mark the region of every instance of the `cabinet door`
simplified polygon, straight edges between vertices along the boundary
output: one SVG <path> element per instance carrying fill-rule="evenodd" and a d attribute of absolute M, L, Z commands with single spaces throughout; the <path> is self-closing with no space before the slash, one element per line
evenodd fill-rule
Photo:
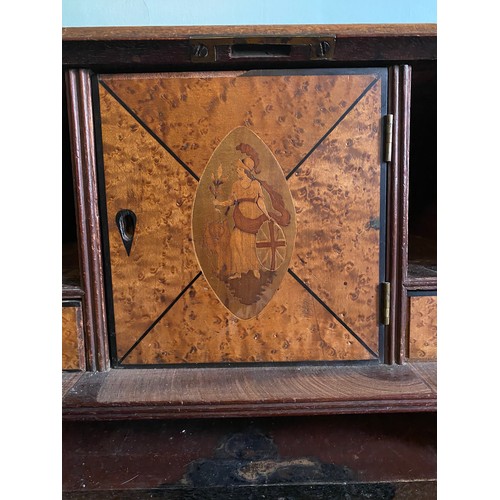
<path fill-rule="evenodd" d="M 112 351 L 115 366 L 221 363 L 318 362 L 381 360 L 384 342 L 383 327 L 379 324 L 378 288 L 385 275 L 385 198 L 386 166 L 382 159 L 382 118 L 386 111 L 386 70 L 366 69 L 274 70 L 237 72 L 101 75 L 98 79 L 98 110 L 102 140 L 102 213 L 107 266 L 107 295 Z"/>

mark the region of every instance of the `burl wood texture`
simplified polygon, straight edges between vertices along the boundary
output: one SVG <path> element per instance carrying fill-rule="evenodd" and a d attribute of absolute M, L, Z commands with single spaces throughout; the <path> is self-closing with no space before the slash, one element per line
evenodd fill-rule
<path fill-rule="evenodd" d="M 106 186 L 106 194 L 114 306 L 117 356 L 121 358 L 140 336 L 173 300 L 199 271 L 191 240 L 191 210 L 197 183 L 148 132 L 143 129 L 117 101 L 101 88 L 101 114 Z M 117 211 L 130 208 L 138 218 L 129 257 L 115 222 Z"/>
<path fill-rule="evenodd" d="M 298 230 L 295 245 L 295 252 L 291 265 L 293 270 L 376 352 L 378 348 L 377 288 L 379 284 L 380 204 L 380 125 L 381 95 L 379 81 L 372 88 L 331 134 L 327 137 L 290 179 L 289 183 L 296 206 Z"/>
<path fill-rule="evenodd" d="M 437 296 L 413 296 L 409 298 L 409 358 L 414 359 L 433 360 L 437 358 Z"/>
<path fill-rule="evenodd" d="M 269 72 L 103 76 L 100 91 L 105 178 L 117 360 L 129 364 L 364 360 L 377 358 L 379 333 L 377 287 L 379 282 L 380 219 L 382 72 L 367 70 L 333 74 L 277 74 Z M 283 170 L 297 213 L 297 234 L 289 271 L 267 306 L 255 318 L 239 320 L 223 306 L 201 273 L 192 247 L 191 214 L 199 177 L 217 146 L 236 127 L 249 127 L 269 148 Z M 130 257 L 126 251 L 114 221 L 117 211 L 131 209 L 138 217 Z"/>
<path fill-rule="evenodd" d="M 116 92 L 175 153 L 200 177 L 215 149 L 230 131 L 239 126 L 246 126 L 255 131 L 276 157 L 286 175 L 310 150 L 330 128 L 373 79 L 373 75 L 358 75 L 354 77 L 329 77 L 296 75 L 251 77 L 255 72 L 223 74 L 201 74 L 197 77 L 191 73 L 170 75 L 166 74 L 145 76 L 107 76 L 102 78 L 111 89 Z"/>
<path fill-rule="evenodd" d="M 62 306 L 62 370 L 83 370 L 85 366 L 83 334 L 83 324 L 82 320 L 81 307 L 75 306 Z"/>
<path fill-rule="evenodd" d="M 254 320 L 240 321 L 226 310 L 214 294 L 202 276 L 131 353 L 124 362 L 134 364 L 243 362 L 372 359 L 371 354 L 302 287 L 290 275 L 286 275 L 282 284 L 270 303 Z M 168 335 L 173 331 L 177 333 Z"/>

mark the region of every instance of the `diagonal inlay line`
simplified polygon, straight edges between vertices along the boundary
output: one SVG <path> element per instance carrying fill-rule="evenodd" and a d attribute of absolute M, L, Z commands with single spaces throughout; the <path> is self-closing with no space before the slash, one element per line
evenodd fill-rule
<path fill-rule="evenodd" d="M 194 283 L 201 275 L 203 273 L 200 271 L 190 282 L 178 295 L 162 313 L 158 317 L 139 338 L 122 357 L 118 362 L 120 365 L 123 361 L 137 346 L 147 335 L 159 322 L 169 311 Z"/>
<path fill-rule="evenodd" d="M 344 321 L 303 281 L 289 268 L 288 271 L 291 276 L 309 293 L 340 323 L 349 333 L 357 339 L 359 343 L 375 357 L 378 358 L 378 354 L 373 351 Z"/>
<path fill-rule="evenodd" d="M 360 101 L 379 80 L 379 76 L 369 84 L 359 96 L 343 114 L 339 118 L 335 123 L 319 140 L 309 151 L 306 155 L 286 176 L 286 180 L 288 180 L 312 154 L 326 138 L 343 120 L 354 108 Z"/>
<path fill-rule="evenodd" d="M 99 82 L 106 90 L 145 130 L 168 152 L 188 173 L 198 181 L 199 181 L 199 178 L 191 168 L 177 156 L 173 150 L 139 117 L 108 85 L 101 81 Z"/>

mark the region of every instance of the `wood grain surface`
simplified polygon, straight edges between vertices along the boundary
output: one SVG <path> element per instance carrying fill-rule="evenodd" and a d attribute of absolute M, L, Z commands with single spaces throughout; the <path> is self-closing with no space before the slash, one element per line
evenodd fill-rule
<path fill-rule="evenodd" d="M 63 401 L 63 419 L 96 420 L 167 418 L 247 416 L 310 415 L 318 414 L 426 411 L 436 411 L 436 392 L 408 365 L 392 365 L 372 364 L 352 366 L 296 366 L 204 368 L 200 367 L 195 370 L 188 367 L 157 369 L 111 370 L 106 373 L 84 374 L 66 395 Z"/>
<path fill-rule="evenodd" d="M 394 36 L 435 36 L 437 32 L 437 25 L 430 23 L 421 23 L 409 24 L 403 23 L 399 24 L 372 24 L 288 25 L 243 26 L 174 26 L 122 27 L 94 27 L 90 28 L 80 27 L 76 28 L 68 27 L 62 29 L 62 37 L 64 41 L 89 40 L 170 40 L 178 38 L 183 39 L 195 34 L 200 37 L 207 36 L 213 36 L 215 32 L 221 36 L 256 36 L 256 34 L 289 36 L 293 34 L 297 35 L 331 33 L 341 36 L 358 36 L 371 37 Z"/>
<path fill-rule="evenodd" d="M 272 72 L 128 75 L 101 76 L 100 96 L 106 194 L 117 360 L 130 364 L 363 360 L 377 358 L 379 340 L 377 288 L 379 284 L 381 157 L 382 70 L 327 70 L 323 71 L 279 74 Z M 297 234 L 291 269 L 263 311 L 243 322 L 227 311 L 202 277 L 193 251 L 190 221 L 195 190 L 209 159 L 229 131 L 246 126 L 262 141 L 262 148 L 269 148 L 286 176 L 297 215 Z M 118 210 L 132 210 L 138 218 L 129 257 L 115 222 Z"/>
<path fill-rule="evenodd" d="M 301 286 L 291 276 L 287 274 L 272 301 L 255 319 L 244 321 L 233 316 L 218 300 L 203 277 L 200 277 L 124 361 L 125 364 L 264 362 L 288 362 L 314 360 L 325 361 L 360 359 L 373 359 L 372 355 L 323 307 Z"/>
<path fill-rule="evenodd" d="M 269 485 L 270 484 L 227 486 L 202 486 L 198 487 L 186 486 L 163 486 L 159 488 L 127 488 L 128 485 L 106 490 L 94 489 L 90 490 L 66 491 L 62 493 L 62 500 L 107 500 L 111 498 L 118 498 L 122 500 L 135 500 L 139 498 L 154 498 L 168 500 L 183 500 L 187 498 L 202 498 L 206 500 L 216 500 L 220 498 L 227 500 L 240 500 L 244 498 L 304 498 L 304 494 L 317 500 L 329 500 L 333 498 L 394 498 L 398 500 L 431 499 L 437 498 L 437 480 L 418 480 L 416 481 L 374 482 L 328 482 L 309 484 L 282 483 Z"/>
<path fill-rule="evenodd" d="M 310 67 L 363 64 L 367 66 L 394 64 L 437 59 L 437 26 L 433 24 L 373 25 L 311 25 L 255 26 L 125 27 L 63 28 L 63 68 L 85 67 L 99 73 L 124 71 L 128 72 L 170 70 L 195 70 L 271 68 Z M 235 57 L 227 44 L 224 48 L 225 52 L 216 63 L 191 60 L 195 45 L 215 36 L 230 38 L 229 43 L 245 43 L 245 37 L 294 37 L 298 36 L 335 37 L 334 61 L 311 60 L 311 50 L 291 51 L 290 55 L 283 57 L 260 56 Z"/>
<path fill-rule="evenodd" d="M 63 399 L 67 392 L 73 387 L 76 382 L 85 372 L 83 371 L 62 371 L 62 394 Z"/>
<path fill-rule="evenodd" d="M 245 126 L 255 131 L 277 159 L 286 176 L 325 134 L 374 78 L 373 74 L 360 74 L 355 77 L 344 75 L 293 75 L 281 76 L 263 73 L 261 77 L 251 77 L 255 72 L 205 73 L 130 75 L 104 75 L 100 78 L 200 177 L 214 151 L 224 138 L 236 127 Z"/>
<path fill-rule="evenodd" d="M 109 370 L 110 362 L 104 290 L 103 264 L 101 242 L 101 221 L 99 213 L 97 186 L 96 147 L 94 132 L 94 122 L 91 83 L 91 72 L 85 69 L 71 69 L 66 74 L 66 88 L 68 100 L 69 130 L 71 146 L 73 177 L 75 189 L 76 221 L 78 237 L 78 249 L 81 286 L 84 293 L 82 304 L 85 327 L 86 365 L 89 370 Z"/>
<path fill-rule="evenodd" d="M 352 330 L 362 337 L 374 351 L 378 352 L 378 317 L 377 310 L 378 298 L 380 251 L 380 186 L 381 180 L 380 157 L 380 137 L 381 83 L 376 83 L 372 88 L 338 126 L 311 155 L 290 179 L 289 183 L 296 206 L 298 231 L 291 266 L 294 272 L 306 282 L 318 296 L 348 324 Z"/>
<path fill-rule="evenodd" d="M 411 367 L 417 374 L 429 387 L 433 392 L 437 393 L 437 362 L 429 362 L 425 360 L 413 360 L 407 364 Z"/>
<path fill-rule="evenodd" d="M 413 296 L 409 298 L 409 325 L 408 329 L 409 343 L 409 359 L 416 359 L 435 360 L 437 357 L 437 296 Z"/>
<path fill-rule="evenodd" d="M 114 323 L 118 357 L 122 356 L 193 278 L 199 271 L 191 240 L 191 210 L 197 183 L 172 157 L 105 89 L 101 87 L 100 93 L 102 131 L 106 187 L 106 197 L 114 307 Z M 132 210 L 138 218 L 129 257 L 124 246 L 115 220 L 117 212 L 123 209 Z"/>
<path fill-rule="evenodd" d="M 306 475 L 298 468 L 289 467 L 297 460 L 313 461 L 327 470 L 336 467 L 347 467 L 352 473 L 354 482 L 367 481 L 414 481 L 418 484 L 436 477 L 436 416 L 431 413 L 415 414 L 351 415 L 254 419 L 233 419 L 112 422 L 64 422 L 62 428 L 63 455 L 62 490 L 70 492 L 100 492 L 101 496 L 86 496 L 81 498 L 103 499 L 174 498 L 222 499 L 281 498 L 328 500 L 349 497 L 345 495 L 315 494 L 312 484 L 339 482 L 330 477 L 318 478 L 317 470 L 308 469 Z M 264 484 L 261 476 L 245 482 L 249 490 L 227 485 L 237 474 L 226 473 L 229 465 L 234 473 L 244 464 L 254 460 L 255 470 L 264 459 L 271 472 L 287 465 L 288 477 L 275 477 Z M 357 495 L 351 490 L 351 498 L 431 499 L 436 497 L 415 494 L 407 497 L 384 495 Z M 280 483 L 295 484 L 297 489 L 284 495 L 276 494 Z M 196 465 L 201 466 L 196 489 L 193 484 Z M 218 466 L 210 468 L 211 478 L 201 472 L 211 466 Z M 137 492 L 142 488 L 156 488 L 150 492 Z M 167 490 L 167 486 L 180 488 L 177 492 Z M 219 490 L 209 490 L 209 486 L 220 486 Z M 190 489 L 182 495 L 182 486 Z"/>
<path fill-rule="evenodd" d="M 404 225 L 408 223 L 404 217 L 404 194 L 407 190 L 405 186 L 409 157 L 409 110 L 411 87 L 411 67 L 407 65 L 398 65 L 390 67 L 389 82 L 389 111 L 393 116 L 393 129 L 392 160 L 389 166 L 389 175 L 387 229 L 387 237 L 388 247 L 386 255 L 387 269 L 386 278 L 391 284 L 390 298 L 391 302 L 389 325 L 387 330 L 388 340 L 386 347 L 386 359 L 387 363 L 402 362 L 401 353 L 401 344 L 405 329 L 402 325 L 401 310 L 407 304 L 402 283 L 405 273 L 407 247 L 404 238 L 405 230 Z"/>
<path fill-rule="evenodd" d="M 62 370 L 83 370 L 85 367 L 85 358 L 83 332 L 83 324 L 81 306 L 62 306 Z"/>

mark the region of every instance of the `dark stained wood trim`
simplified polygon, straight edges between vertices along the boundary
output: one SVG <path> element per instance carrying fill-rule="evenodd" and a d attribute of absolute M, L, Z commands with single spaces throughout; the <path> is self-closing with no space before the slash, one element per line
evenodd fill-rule
<path fill-rule="evenodd" d="M 87 366 L 89 370 L 108 370 L 110 365 L 107 336 L 102 269 L 102 254 L 101 249 L 95 160 L 90 78 L 90 72 L 86 70 L 69 70 L 66 75 L 70 135 L 74 181 L 75 187 L 77 226 L 78 230 L 81 280 L 84 293 L 83 300 L 83 308 L 85 339 L 87 350 Z"/>
<path fill-rule="evenodd" d="M 245 419 L 118 422 L 63 422 L 62 498 L 76 500 L 133 500 L 150 498 L 170 500 L 298 499 L 433 499 L 437 498 L 436 485 L 437 451 L 435 426 L 436 416 L 430 413 L 386 415 L 346 415 L 311 417 L 292 417 L 285 419 Z M 263 473 L 250 478 L 245 473 L 250 468 Z"/>
<path fill-rule="evenodd" d="M 256 403 L 243 403 L 236 405 L 185 405 L 181 403 L 174 405 L 130 405 L 126 407 L 105 406 L 64 408 L 63 413 L 63 421 L 138 420 L 192 418 L 226 418 L 233 417 L 242 418 L 325 415 L 358 414 L 391 413 L 433 412 L 437 410 L 436 401 L 428 398 L 418 399 L 402 398 L 365 401 L 353 399 L 344 401 L 316 402 Z"/>
<path fill-rule="evenodd" d="M 211 499 L 222 498 L 226 500 L 237 500 L 253 498 L 312 498 L 319 499 L 342 498 L 377 498 L 373 495 L 386 494 L 385 498 L 415 499 L 432 499 L 437 498 L 437 480 L 426 480 L 413 481 L 367 482 L 337 482 L 302 484 L 288 483 L 228 486 L 203 486 L 199 487 L 185 486 L 163 486 L 159 488 L 143 488 L 135 489 L 117 488 L 112 490 L 66 491 L 62 493 L 62 500 L 109 500 L 110 498 L 124 500 L 135 500 L 145 498 L 152 498 L 166 500 L 182 500 L 187 498 L 198 499 L 202 498 Z"/>
<path fill-rule="evenodd" d="M 437 290 L 437 277 L 423 277 L 419 278 L 413 277 L 407 277 L 405 282 L 403 283 L 407 291 L 408 290 Z"/>
<path fill-rule="evenodd" d="M 425 371 L 426 380 L 408 365 L 366 365 L 360 366 L 319 367 L 315 366 L 289 367 L 242 367 L 220 368 L 119 369 L 101 373 L 86 373 L 76 382 L 63 399 L 63 418 L 67 420 L 108 420 L 174 418 L 245 417 L 295 415 L 429 411 L 436 411 L 436 393 L 427 379 L 432 375 L 432 367 Z"/>
<path fill-rule="evenodd" d="M 263 67 L 307 66 L 324 67 L 341 65 L 400 63 L 422 60 L 434 60 L 437 56 L 437 30 L 435 24 L 403 25 L 334 25 L 272 26 L 152 27 L 136 27 L 63 28 L 63 67 L 85 67 L 101 72 L 106 71 L 161 70 L 197 68 L 201 70 L 216 68 L 220 69 Z M 212 37 L 244 38 L 250 35 L 254 37 L 277 36 L 283 37 L 304 36 L 335 36 L 334 61 L 310 61 L 303 53 L 286 58 L 263 59 L 259 58 L 231 59 L 225 60 L 223 66 L 219 63 L 191 63 L 192 41 Z"/>
<path fill-rule="evenodd" d="M 66 80 L 67 95 L 73 174 L 73 178 L 75 186 L 77 228 L 80 250 L 80 273 L 84 290 L 90 290 L 91 282 L 88 263 L 90 259 L 87 243 L 90 237 L 86 221 L 86 215 L 83 191 L 85 187 L 84 163 L 82 150 L 81 123 L 79 102 L 80 98 L 78 79 L 78 70 L 68 72 Z M 86 364 L 89 370 L 96 370 L 94 332 L 91 305 L 87 299 L 83 303 L 84 328 L 86 351 Z"/>
<path fill-rule="evenodd" d="M 369 499 L 434 499 L 435 495 L 428 491 L 408 490 L 408 486 L 425 484 L 436 478 L 436 414 L 431 412 L 412 414 L 334 415 L 277 418 L 126 421 L 67 421 L 62 424 L 63 468 L 62 491 L 74 494 L 70 498 L 136 499 L 148 498 L 213 500 L 271 499 L 337 499 L 344 498 Z M 262 471 L 262 475 L 244 480 L 240 471 L 251 463 L 252 470 Z M 385 487 L 363 490 L 359 485 L 375 483 Z M 302 458 L 310 465 L 306 469 L 294 466 Z M 320 490 L 334 484 L 347 490 Z M 139 494 L 148 487 L 153 491 Z M 406 493 L 399 495 L 400 487 Z M 279 490 L 284 487 L 296 489 Z"/>
<path fill-rule="evenodd" d="M 407 213 L 404 209 L 405 186 L 408 182 L 407 178 L 409 155 L 409 118 L 411 87 L 411 67 L 407 65 L 390 67 L 391 80 L 389 108 L 394 117 L 392 162 L 390 168 L 388 239 L 389 257 L 389 272 L 388 279 L 391 283 L 391 307 L 389 331 L 389 342 L 388 363 L 401 363 L 402 320 L 401 315 L 403 283 L 406 277 L 407 247 L 405 240 L 407 221 Z"/>
<path fill-rule="evenodd" d="M 399 144 L 397 155 L 398 155 L 400 181 L 399 206 L 399 225 L 400 231 L 398 239 L 399 252 L 398 259 L 399 277 L 397 291 L 398 297 L 395 297 L 395 306 L 398 310 L 399 316 L 395 322 L 396 332 L 396 344 L 398 348 L 395 353 L 395 361 L 402 364 L 406 358 L 406 326 L 407 321 L 406 314 L 407 301 L 406 296 L 406 291 L 403 285 L 407 278 L 408 262 L 408 244 L 409 240 L 408 229 L 408 207 L 409 185 L 409 162 L 410 130 L 411 86 L 411 66 L 405 65 L 400 68 L 401 85 L 400 89 L 399 116 L 398 120 L 399 124 L 397 132 Z"/>
<path fill-rule="evenodd" d="M 78 300 L 82 298 L 84 294 L 84 292 L 79 286 L 75 285 L 71 285 L 63 284 L 62 287 L 62 300 L 69 300 L 73 299 Z"/>
<path fill-rule="evenodd" d="M 394 115 L 394 125 L 392 159 L 388 169 L 388 189 L 387 244 L 387 262 L 386 267 L 388 271 L 386 279 L 391 283 L 391 301 L 390 322 L 387 329 L 388 335 L 387 355 L 386 359 L 389 364 L 394 363 L 396 347 L 397 307 L 397 296 L 398 284 L 400 279 L 399 256 L 400 250 L 399 241 L 399 186 L 400 182 L 399 175 L 399 139 L 398 135 L 399 125 L 400 75 L 400 66 L 392 66 L 389 72 L 389 95 L 388 112 Z"/>

